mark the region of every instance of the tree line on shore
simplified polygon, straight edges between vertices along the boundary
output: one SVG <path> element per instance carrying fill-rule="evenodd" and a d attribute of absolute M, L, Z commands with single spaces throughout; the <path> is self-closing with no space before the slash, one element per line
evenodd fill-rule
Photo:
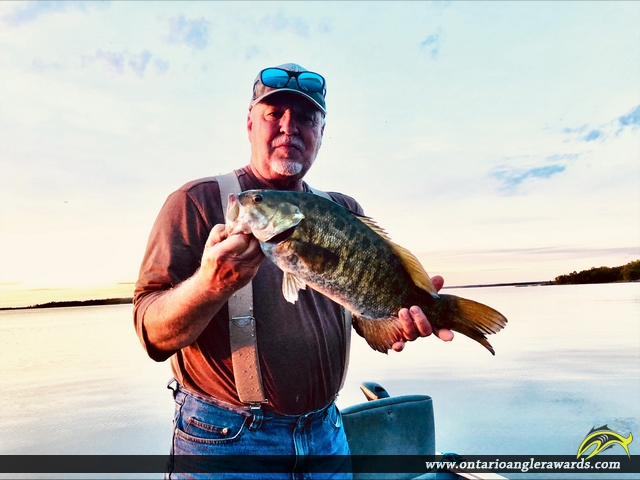
<path fill-rule="evenodd" d="M 502 285 L 523 286 L 527 285 L 578 284 L 605 283 L 640 281 L 640 260 L 635 260 L 625 265 L 614 267 L 592 267 L 591 269 L 578 272 L 575 271 L 569 274 L 557 276 L 554 281 L 542 282 L 533 282 L 485 285 L 469 285 L 465 287 L 497 286 Z M 103 305 L 126 304 L 132 303 L 132 297 L 120 298 L 99 299 L 79 301 L 56 301 L 40 304 L 22 307 L 2 307 L 0 310 L 9 310 L 39 308 L 72 307 L 80 306 L 82 307 Z"/>
<path fill-rule="evenodd" d="M 555 278 L 556 284 L 580 284 L 603 283 L 623 282 L 636 281 L 640 280 L 640 260 L 635 260 L 625 265 L 614 267 L 593 267 L 590 269 L 559 276 Z"/>
<path fill-rule="evenodd" d="M 70 307 L 102 306 L 105 305 L 128 304 L 134 300 L 130 297 L 125 298 L 94 299 L 91 300 L 75 301 L 54 301 L 46 303 L 22 307 L 6 307 L 0 308 L 0 310 L 15 310 L 37 308 L 47 308 Z"/>

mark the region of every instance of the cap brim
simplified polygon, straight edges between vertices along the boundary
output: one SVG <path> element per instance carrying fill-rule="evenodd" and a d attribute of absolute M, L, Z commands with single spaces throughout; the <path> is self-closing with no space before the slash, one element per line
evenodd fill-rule
<path fill-rule="evenodd" d="M 296 89 L 284 88 L 278 88 L 270 91 L 258 97 L 251 101 L 250 107 L 252 107 L 259 103 L 266 98 L 275 94 L 286 92 L 289 92 L 297 94 L 305 98 L 306 99 L 319 109 L 322 113 L 326 115 L 326 109 L 320 104 L 312 97 L 304 92 Z"/>

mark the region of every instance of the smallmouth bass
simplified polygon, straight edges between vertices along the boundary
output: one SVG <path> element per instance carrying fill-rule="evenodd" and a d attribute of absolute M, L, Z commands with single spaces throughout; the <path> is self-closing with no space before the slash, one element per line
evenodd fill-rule
<path fill-rule="evenodd" d="M 312 193 L 285 191 L 251 190 L 229 196 L 229 203 L 226 215 L 226 229 L 228 235 L 241 232 L 254 235 L 258 240 L 265 255 L 284 272 L 282 292 L 287 301 L 295 304 L 299 290 L 308 286 L 328 297 L 352 312 L 354 328 L 373 349 L 385 353 L 397 342 L 405 338 L 398 316 L 399 309 L 417 305 L 423 310 L 432 326 L 437 329 L 446 328 L 463 334 L 478 342 L 495 355 L 495 351 L 486 339 L 486 335 L 496 333 L 506 326 L 507 319 L 497 311 L 483 304 L 457 296 L 438 293 L 425 270 L 415 256 L 406 249 L 392 242 L 385 232 L 370 218 L 356 214 L 336 203 Z"/>

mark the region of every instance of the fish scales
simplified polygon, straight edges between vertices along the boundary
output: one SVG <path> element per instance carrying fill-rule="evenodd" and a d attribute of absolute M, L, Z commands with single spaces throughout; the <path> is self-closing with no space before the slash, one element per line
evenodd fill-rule
<path fill-rule="evenodd" d="M 333 297 L 354 298 L 353 307 L 356 315 L 372 318 L 385 318 L 390 308 L 396 311 L 402 307 L 402 302 L 410 292 L 405 287 L 408 283 L 408 279 L 393 279 L 381 274 L 381 270 L 401 275 L 406 273 L 386 242 L 362 222 L 352 220 L 354 215 L 335 203 L 320 210 L 318 202 L 311 202 L 316 198 L 312 197 L 301 205 L 317 223 L 313 225 L 305 218 L 288 241 L 290 244 L 283 243 L 282 248 L 294 248 L 301 257 L 310 258 L 313 254 L 309 248 L 305 249 L 309 244 L 322 247 L 324 251 L 336 253 L 338 261 L 334 268 L 314 269 L 317 276 L 316 282 L 323 283 L 325 292 Z M 319 267 L 322 263 L 314 262 L 312 266 Z M 370 257 L 377 259 L 373 265 Z M 363 244 L 370 246 L 365 249 Z"/>
<path fill-rule="evenodd" d="M 227 231 L 229 235 L 239 232 L 252 233 L 259 241 L 264 254 L 284 271 L 283 294 L 288 301 L 296 302 L 299 289 L 309 286 L 332 299 L 352 312 L 356 331 L 364 337 L 372 348 L 385 353 L 396 342 L 404 338 L 398 312 L 401 307 L 420 306 L 433 326 L 455 330 L 482 344 L 494 355 L 494 350 L 486 339 L 486 335 L 496 333 L 506 325 L 507 319 L 494 309 L 474 301 L 451 295 L 438 294 L 420 262 L 407 250 L 392 242 L 383 230 L 370 219 L 358 215 L 329 200 L 312 194 L 296 192 L 253 190 L 230 196 L 227 214 Z"/>

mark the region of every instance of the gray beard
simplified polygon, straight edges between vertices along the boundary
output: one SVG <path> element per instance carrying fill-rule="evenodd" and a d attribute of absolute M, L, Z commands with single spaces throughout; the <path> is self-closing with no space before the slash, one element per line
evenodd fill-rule
<path fill-rule="evenodd" d="M 301 163 L 294 161 L 283 159 L 277 160 L 271 163 L 271 169 L 278 174 L 284 176 L 293 176 L 298 174 L 302 171 L 303 167 Z"/>

